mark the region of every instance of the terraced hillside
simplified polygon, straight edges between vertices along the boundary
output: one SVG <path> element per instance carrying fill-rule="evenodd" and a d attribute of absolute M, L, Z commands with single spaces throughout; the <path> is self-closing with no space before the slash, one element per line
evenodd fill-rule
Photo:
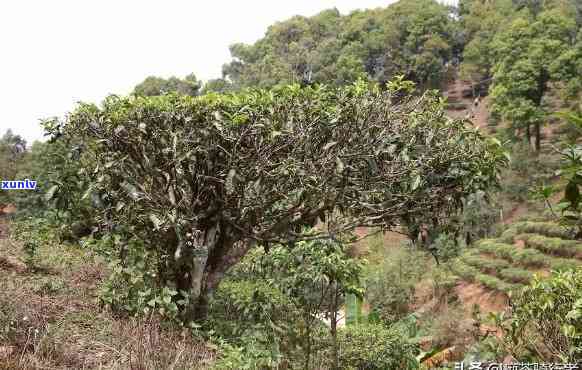
<path fill-rule="evenodd" d="M 512 224 L 499 238 L 481 240 L 471 247 L 451 266 L 453 271 L 458 277 L 467 282 L 480 285 L 490 290 L 501 292 L 505 294 L 520 288 L 531 280 L 535 274 L 547 276 L 551 270 L 557 270 L 582 266 L 582 243 L 573 239 L 571 233 L 566 229 L 557 224 L 549 222 L 522 221 Z"/>

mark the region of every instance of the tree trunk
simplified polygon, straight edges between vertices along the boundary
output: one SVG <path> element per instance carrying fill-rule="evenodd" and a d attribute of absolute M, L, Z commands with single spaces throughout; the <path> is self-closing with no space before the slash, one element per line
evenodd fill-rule
<path fill-rule="evenodd" d="M 541 148 L 541 125 L 539 121 L 535 123 L 536 138 L 535 145 L 535 149 L 537 153 L 539 153 Z"/>
<path fill-rule="evenodd" d="M 531 147 L 531 138 L 530 125 L 531 124 L 527 123 L 526 128 L 526 137 L 528 145 L 529 146 Z"/>
<path fill-rule="evenodd" d="M 547 70 L 542 70 L 539 77 L 538 82 L 538 87 L 534 101 L 537 108 L 541 107 L 543 97 L 547 89 L 547 84 L 549 80 L 549 74 Z M 541 148 L 541 123 L 538 118 L 535 123 L 536 136 L 536 140 L 535 145 L 536 152 L 540 153 L 539 152 Z"/>
<path fill-rule="evenodd" d="M 334 284 L 333 300 L 331 310 L 331 322 L 330 322 L 332 342 L 333 370 L 339 370 L 339 355 L 337 337 L 337 332 L 338 312 L 339 306 L 338 302 L 339 298 L 338 295 L 339 295 L 337 283 Z"/>
<path fill-rule="evenodd" d="M 306 336 L 307 344 L 305 352 L 305 359 L 304 370 L 309 370 L 311 358 L 311 326 L 307 324 L 306 331 Z"/>
<path fill-rule="evenodd" d="M 236 243 L 232 236 L 232 230 L 227 226 L 217 223 L 197 233 L 188 239 L 174 238 L 176 245 L 174 256 L 174 282 L 179 293 L 185 291 L 188 295 L 189 303 L 188 307 L 182 307 L 181 317 L 183 321 L 204 321 L 207 317 L 211 298 L 227 270 L 241 259 L 251 247 L 252 243 Z M 182 299 L 179 295 L 175 299 Z M 176 234 L 180 233 L 179 229 Z"/>

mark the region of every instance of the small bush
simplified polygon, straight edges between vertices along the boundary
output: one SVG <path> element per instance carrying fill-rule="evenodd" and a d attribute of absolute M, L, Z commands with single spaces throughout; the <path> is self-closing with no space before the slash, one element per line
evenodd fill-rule
<path fill-rule="evenodd" d="M 392 323 L 400 319 L 409 313 L 409 307 L 414 297 L 415 286 L 422 278 L 425 266 L 422 253 L 406 249 L 398 249 L 390 248 L 382 257 L 383 259 L 380 265 L 374 265 L 374 269 L 368 272 L 365 283 L 366 287 L 366 300 L 370 305 L 371 311 L 387 323 Z M 411 259 L 417 261 L 417 263 L 410 263 Z"/>
<path fill-rule="evenodd" d="M 211 303 L 210 310 L 209 326 L 222 337 L 234 341 L 237 345 L 246 342 L 246 334 L 258 329 L 264 330 L 282 325 L 284 320 L 292 320 L 294 313 L 290 300 L 278 290 L 265 283 L 257 281 L 235 281 L 225 280 L 218 288 Z"/>
<path fill-rule="evenodd" d="M 462 217 L 464 238 L 467 244 L 471 244 L 475 240 L 491 237 L 498 232 L 496 224 L 500 219 L 501 214 L 499 210 L 500 206 L 495 199 L 491 200 L 485 192 L 477 192 L 467 198 L 464 202 Z"/>
<path fill-rule="evenodd" d="M 502 232 L 502 233 L 498 239 L 500 241 L 507 244 L 512 244 L 515 242 L 515 238 L 518 234 L 517 230 L 515 227 L 511 227 L 506 230 Z"/>
<path fill-rule="evenodd" d="M 476 281 L 480 283 L 486 287 L 493 290 L 501 290 L 504 286 L 503 282 L 496 278 L 492 276 L 483 274 L 478 274 L 476 277 Z"/>
<path fill-rule="evenodd" d="M 490 289 L 507 293 L 513 290 L 520 289 L 519 285 L 508 283 L 493 276 L 487 274 L 481 273 L 479 269 L 465 263 L 461 260 L 451 264 L 452 271 L 457 275 L 461 277 L 466 281 L 478 283 Z"/>
<path fill-rule="evenodd" d="M 511 349 L 512 354 L 518 361 L 562 363 L 578 363 L 582 357 L 582 267 L 578 269 L 554 273 L 549 279 L 534 278 L 531 284 L 514 300 L 512 317 L 506 320 L 498 319 L 498 321 L 503 322 L 509 335 L 505 342 L 507 348 Z"/>
<path fill-rule="evenodd" d="M 214 364 L 213 369 L 222 370 L 257 369 L 277 369 L 283 361 L 278 351 L 274 351 L 260 338 L 255 335 L 249 335 L 244 338 L 244 344 L 238 346 L 227 343 L 222 344 L 220 350 L 220 356 Z"/>
<path fill-rule="evenodd" d="M 108 278 L 101 287 L 99 297 L 101 303 L 119 313 L 126 313 L 135 316 L 154 312 L 173 320 L 178 320 L 178 305 L 183 305 L 187 303 L 176 290 L 166 287 L 161 287 L 158 283 L 159 279 L 157 266 L 150 252 L 145 249 L 141 241 L 133 240 L 128 242 L 132 245 L 124 263 L 118 260 L 113 260 L 109 266 L 112 271 Z"/>
<path fill-rule="evenodd" d="M 500 275 L 503 279 L 512 283 L 528 283 L 533 277 L 533 273 L 529 271 L 521 269 L 515 268 L 508 268 L 500 272 Z"/>
<path fill-rule="evenodd" d="M 403 335 L 395 330 L 387 328 L 381 325 L 367 324 L 359 325 L 346 327 L 338 332 L 338 337 L 340 349 L 340 363 L 344 369 L 395 370 L 414 369 L 418 369 L 418 363 L 415 356 L 420 352 L 415 344 L 409 343 Z"/>
<path fill-rule="evenodd" d="M 451 270 L 458 276 L 459 276 L 465 280 L 470 282 L 475 281 L 475 276 L 479 274 L 479 270 L 474 267 L 468 265 L 459 260 L 455 262 L 451 263 Z"/>

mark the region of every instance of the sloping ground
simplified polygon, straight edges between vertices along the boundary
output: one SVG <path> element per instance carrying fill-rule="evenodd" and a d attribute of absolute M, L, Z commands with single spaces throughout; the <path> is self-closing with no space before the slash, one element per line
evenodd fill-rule
<path fill-rule="evenodd" d="M 492 311 L 499 311 L 504 308 L 503 299 L 509 292 L 519 289 L 528 283 L 536 275 L 547 276 L 550 270 L 558 270 L 582 266 L 582 242 L 573 240 L 570 232 L 557 224 L 549 222 L 540 222 L 525 221 L 512 224 L 499 238 L 482 240 L 466 251 L 452 267 L 454 273 L 464 281 L 458 287 L 459 295 L 466 305 L 476 303 L 485 309 Z M 490 299 L 490 292 L 494 292 L 495 299 Z M 467 292 L 468 283 L 473 287 Z M 477 290 L 478 293 L 472 294 L 470 290 Z"/>
<path fill-rule="evenodd" d="M 449 117 L 457 119 L 468 119 L 476 127 L 483 129 L 487 129 L 488 120 L 490 115 L 488 107 L 489 103 L 489 97 L 480 98 L 476 99 L 473 95 L 472 86 L 470 81 L 461 80 L 460 78 L 456 78 L 448 84 L 443 94 L 447 99 L 448 104 L 446 111 Z"/>
<path fill-rule="evenodd" d="M 13 204 L 10 204 L 6 205 L 0 205 L 0 215 L 8 215 L 12 214 L 16 212 L 16 208 Z"/>
<path fill-rule="evenodd" d="M 365 257 L 370 255 L 370 240 L 376 235 L 374 228 L 362 227 L 357 227 L 354 232 L 354 233 L 359 240 L 351 246 L 349 253 L 351 256 L 360 258 Z M 407 236 L 404 235 L 395 231 L 386 231 L 382 233 L 382 247 L 395 247 L 400 246 L 404 242 L 408 240 Z"/>
<path fill-rule="evenodd" d="M 0 230 L 4 230 L 0 239 L 0 370 L 40 369 L 125 369 L 208 368 L 214 357 L 215 351 L 202 342 L 197 342 L 186 332 L 161 327 L 161 320 L 154 317 L 138 319 L 117 316 L 99 306 L 96 299 L 98 286 L 108 272 L 104 263 L 96 256 L 87 251 L 55 243 L 46 243 L 39 248 L 37 261 L 33 264 L 25 264 L 21 244 L 6 237 L 6 221 L 0 217 Z"/>
<path fill-rule="evenodd" d="M 474 305 L 478 306 L 482 312 L 499 312 L 504 310 L 508 304 L 506 295 L 500 292 L 490 290 L 479 284 L 470 283 L 462 280 L 455 288 L 455 291 L 463 303 L 466 312 L 469 313 Z"/>

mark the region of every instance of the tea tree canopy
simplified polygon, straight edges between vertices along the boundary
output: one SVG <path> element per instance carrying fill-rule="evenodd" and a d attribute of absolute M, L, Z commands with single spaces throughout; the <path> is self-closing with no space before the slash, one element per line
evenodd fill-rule
<path fill-rule="evenodd" d="M 360 225 L 393 227 L 406 218 L 431 217 L 446 218 L 458 209 L 464 196 L 495 183 L 498 165 L 505 160 L 499 144 L 485 139 L 479 132 L 444 116 L 442 101 L 432 93 L 412 97 L 407 83 L 393 83 L 385 92 L 373 85 L 360 82 L 338 90 L 318 86 L 302 88 L 294 85 L 267 91 L 260 90 L 226 95 L 211 94 L 199 97 L 169 95 L 146 98 L 109 97 L 101 107 L 82 103 L 64 125 L 64 134 L 83 139 L 85 150 L 95 157 L 95 166 L 88 171 L 94 179 L 92 190 L 103 201 L 102 213 L 109 224 L 124 225 L 159 256 L 163 284 L 170 284 L 191 294 L 190 304 L 184 310 L 189 318 L 204 317 L 208 298 L 228 268 L 237 262 L 253 243 L 286 242 L 300 239 L 302 227 L 330 214 L 342 214 L 341 222 L 330 225 L 329 233 L 337 233 Z"/>

